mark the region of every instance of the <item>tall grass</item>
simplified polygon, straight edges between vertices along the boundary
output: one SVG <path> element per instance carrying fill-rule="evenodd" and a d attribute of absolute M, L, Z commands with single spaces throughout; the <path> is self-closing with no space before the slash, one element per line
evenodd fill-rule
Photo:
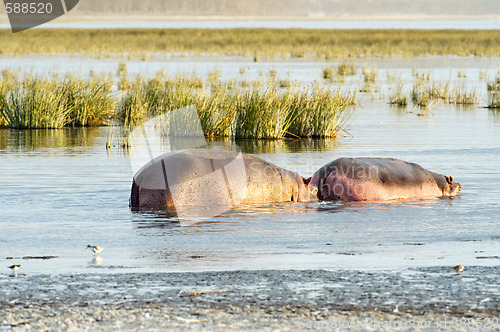
<path fill-rule="evenodd" d="M 422 107 L 426 107 L 438 101 L 443 101 L 449 103 L 465 105 L 475 104 L 479 102 L 479 94 L 477 88 L 467 88 L 463 86 L 456 86 L 452 87 L 449 82 L 439 83 L 430 81 L 430 78 L 418 78 L 414 85 L 411 92 L 411 98 L 414 105 Z"/>
<path fill-rule="evenodd" d="M 97 80 L 86 81 L 75 77 L 67 77 L 63 80 L 26 77 L 21 81 L 9 78 L 0 80 L 0 126 L 21 129 L 50 128 L 60 128 L 66 126 L 93 126 L 105 124 L 114 113 L 114 108 L 117 101 L 110 94 L 113 82 Z"/>
<path fill-rule="evenodd" d="M 336 137 L 340 131 L 345 129 L 347 123 L 351 118 L 354 110 L 350 107 L 355 104 L 355 95 L 346 94 L 339 91 L 334 91 L 315 85 L 308 91 L 304 90 L 295 92 L 294 99 L 294 120 L 291 124 L 289 129 L 292 134 L 302 137 Z"/>
<path fill-rule="evenodd" d="M 403 91 L 404 87 L 404 82 L 400 80 L 397 84 L 393 90 L 392 94 L 389 97 L 389 104 L 394 105 L 403 106 L 407 106 L 408 104 L 408 98 L 407 94 Z"/>
<path fill-rule="evenodd" d="M 73 126 L 97 126 L 107 124 L 107 122 L 114 114 L 114 110 L 117 100 L 111 96 L 112 86 L 112 82 L 108 81 L 85 81 L 78 79 L 70 78 L 64 82 L 66 90 L 65 101 L 70 110 L 69 119 L 69 123 Z"/>
<path fill-rule="evenodd" d="M 309 29 L 34 29 L 23 32 L 23 38 L 11 38 L 11 30 L 0 30 L 0 54 L 7 55 L 40 54 L 74 54 L 99 57 L 136 57 L 140 59 L 150 55 L 169 54 L 180 56 L 245 56 L 258 61 L 262 58 L 305 57 L 322 61 L 326 59 L 346 59 L 356 57 L 403 56 L 407 57 L 431 55 L 486 56 L 500 56 L 500 30 L 385 30 L 363 29 L 345 30 Z"/>
<path fill-rule="evenodd" d="M 487 83 L 488 101 L 488 107 L 491 108 L 500 108 L 500 76 L 497 76 L 493 82 Z"/>
<path fill-rule="evenodd" d="M 67 105 L 65 98 L 66 89 L 63 85 L 48 81 L 40 81 L 36 80 L 31 82 L 26 82 L 25 87 L 19 87 L 3 96 L 2 108 L 0 110 L 4 124 L 11 128 L 27 129 L 42 128 L 60 128 L 66 125 L 68 121 L 68 117 L 71 111 L 70 106 Z"/>
<path fill-rule="evenodd" d="M 262 92 L 258 90 L 247 91 L 236 98 L 237 104 L 237 111 L 235 121 L 235 138 L 257 138 L 274 139 L 284 137 L 291 123 L 294 119 L 293 100 L 293 94 L 286 92 L 278 92 L 274 87 L 269 87 Z"/>
<path fill-rule="evenodd" d="M 209 89 L 204 89 L 180 76 L 173 79 L 160 79 L 156 78 L 146 81 L 138 79 L 122 101 L 119 108 L 119 117 L 126 126 L 134 126 L 151 117 L 180 108 L 195 105 L 206 137 L 223 137 L 275 139 L 287 136 L 312 137 L 335 137 L 352 113 L 352 109 L 346 107 L 355 104 L 355 97 L 314 86 L 306 90 L 290 88 L 282 89 L 273 84 L 266 87 L 250 87 L 246 89 L 235 89 L 231 83 L 210 84 Z"/>

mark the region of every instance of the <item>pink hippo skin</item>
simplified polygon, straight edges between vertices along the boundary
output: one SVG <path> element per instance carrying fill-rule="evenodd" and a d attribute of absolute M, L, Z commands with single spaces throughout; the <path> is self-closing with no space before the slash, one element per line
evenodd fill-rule
<path fill-rule="evenodd" d="M 385 200 L 427 197 L 454 196 L 460 193 L 461 185 L 454 182 L 451 176 L 446 176 L 429 171 L 416 164 L 392 158 L 340 158 L 322 167 L 313 175 L 310 186 L 317 188 L 317 196 L 319 200 L 366 201 L 381 201 Z"/>
<path fill-rule="evenodd" d="M 196 149 L 165 154 L 154 159 L 135 174 L 131 191 L 130 206 L 134 208 L 142 208 L 179 209 L 185 207 L 199 207 L 216 208 L 220 206 L 233 206 L 251 204 L 262 204 L 293 201 L 306 201 L 317 200 L 315 193 L 311 193 L 308 185 L 310 180 L 305 179 L 296 173 L 282 168 L 254 156 L 230 151 L 210 149 Z"/>

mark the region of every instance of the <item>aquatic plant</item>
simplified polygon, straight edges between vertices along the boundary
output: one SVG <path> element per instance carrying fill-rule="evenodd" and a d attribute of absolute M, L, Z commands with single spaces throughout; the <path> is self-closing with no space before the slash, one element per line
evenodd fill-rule
<path fill-rule="evenodd" d="M 237 106 L 237 110 L 235 120 L 235 128 L 234 133 L 236 138 L 257 138 L 274 139 L 284 137 L 293 118 L 290 101 L 286 93 L 280 93 L 274 87 L 269 87 L 263 92 L 256 90 L 252 90 L 244 92 L 236 98 Z"/>
<path fill-rule="evenodd" d="M 403 106 L 407 106 L 408 102 L 408 96 L 407 92 L 404 92 L 404 82 L 400 79 L 395 86 L 391 88 L 392 93 L 389 96 L 389 104 L 394 105 Z"/>
<path fill-rule="evenodd" d="M 476 88 L 472 88 L 460 87 L 458 86 L 454 88 L 454 93 L 453 98 L 450 98 L 449 102 L 451 103 L 464 105 L 468 105 L 475 104 L 479 102 L 479 94 L 477 89 Z"/>
<path fill-rule="evenodd" d="M 108 81 L 86 81 L 79 79 L 69 77 L 62 83 L 65 87 L 65 102 L 70 110 L 69 117 L 69 124 L 73 126 L 93 126 L 104 125 L 114 113 L 114 109 L 118 101 L 111 96 L 112 82 Z"/>
<path fill-rule="evenodd" d="M 411 96 L 412 102 L 416 105 L 421 107 L 425 107 L 429 105 L 432 101 L 440 100 L 448 102 L 451 102 L 452 98 L 451 90 L 449 82 L 434 82 L 430 81 L 430 76 L 425 75 L 423 76 L 419 76 L 412 89 Z"/>
<path fill-rule="evenodd" d="M 284 57 L 305 57 L 318 60 L 331 59 L 350 59 L 356 57 L 387 56 L 403 56 L 407 57 L 431 55 L 486 56 L 500 56 L 500 30 L 391 30 L 359 29 L 347 30 L 309 29 L 42 29 L 34 29 L 23 32 L 23 38 L 10 38 L 11 31 L 4 29 L 0 31 L 0 53 L 4 55 L 35 54 L 75 54 L 87 56 L 102 57 L 143 58 L 160 54 L 172 54 L 178 56 L 245 56 L 256 62 L 265 58 Z M 196 42 L 192 41 L 196 35 Z"/>
<path fill-rule="evenodd" d="M 428 106 L 432 99 L 432 95 L 430 90 L 428 88 L 422 81 L 418 80 L 413 86 L 411 93 L 411 99 L 414 105 L 422 107 L 424 107 Z"/>
<path fill-rule="evenodd" d="M 337 74 L 340 76 L 350 76 L 355 75 L 357 70 L 356 66 L 353 65 L 346 62 L 342 62 L 344 63 L 339 64 L 337 68 Z"/>
<path fill-rule="evenodd" d="M 363 77 L 365 83 L 375 83 L 378 76 L 378 69 L 365 66 L 364 66 L 362 71 Z"/>
<path fill-rule="evenodd" d="M 353 115 L 353 109 L 352 107 L 355 103 L 355 95 L 342 93 L 341 91 L 334 91 L 314 85 L 308 90 L 299 90 L 294 92 L 293 97 L 293 105 L 294 119 L 290 126 L 289 131 L 293 136 L 306 137 L 336 137 L 340 131 L 345 129 L 345 127 Z"/>
<path fill-rule="evenodd" d="M 65 95 L 67 91 L 67 87 L 57 82 L 34 80 L 35 81 L 24 82 L 25 87 L 19 86 L 7 94 L 3 93 L 0 111 L 3 124 L 11 128 L 25 129 L 46 128 L 60 128 L 64 126 L 68 123 L 68 117 L 71 112 L 71 106 L 66 103 Z"/>
<path fill-rule="evenodd" d="M 322 73 L 323 80 L 324 79 L 333 79 L 335 74 L 334 69 L 332 66 L 328 66 L 330 67 L 323 68 Z"/>
<path fill-rule="evenodd" d="M 497 76 L 493 82 L 487 83 L 488 103 L 488 108 L 500 108 L 500 76 Z"/>
<path fill-rule="evenodd" d="M 215 82 L 206 88 L 200 88 L 184 77 L 179 76 L 172 79 L 155 77 L 149 80 L 137 79 L 122 100 L 119 106 L 118 116 L 126 126 L 133 127 L 154 116 L 192 105 L 196 107 L 202 127 L 207 137 L 225 137 L 277 139 L 288 135 L 304 137 L 333 137 L 337 134 L 345 116 L 350 115 L 345 106 L 354 104 L 354 97 L 314 86 L 307 90 L 288 88 L 276 83 L 266 86 L 258 80 L 249 83 L 247 88 L 237 89 L 234 82 Z M 315 120 L 314 124 L 308 123 L 309 118 Z M 298 118 L 303 112 L 308 112 L 304 117 Z"/>

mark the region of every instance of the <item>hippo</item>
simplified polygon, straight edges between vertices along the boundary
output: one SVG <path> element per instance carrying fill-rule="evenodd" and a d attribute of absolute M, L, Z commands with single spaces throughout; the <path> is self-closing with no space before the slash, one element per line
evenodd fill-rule
<path fill-rule="evenodd" d="M 261 204 L 294 201 L 300 202 L 317 200 L 315 193 L 310 192 L 309 181 L 296 173 L 277 166 L 255 156 L 232 151 L 213 149 L 194 149 L 167 153 L 159 156 L 142 167 L 134 176 L 131 192 L 130 203 L 131 208 L 157 208 L 174 210 L 178 212 L 182 209 L 188 207 L 202 207 L 213 210 L 213 215 L 217 214 L 217 209 L 223 212 L 229 207 L 250 204 Z"/>
<path fill-rule="evenodd" d="M 452 177 L 435 173 L 425 169 L 417 164 L 391 158 L 340 158 L 325 165 L 315 172 L 309 186 L 317 188 L 317 196 L 319 200 L 366 201 L 381 201 L 395 199 L 400 199 L 428 197 L 453 196 L 459 194 L 462 185 L 454 182 Z"/>

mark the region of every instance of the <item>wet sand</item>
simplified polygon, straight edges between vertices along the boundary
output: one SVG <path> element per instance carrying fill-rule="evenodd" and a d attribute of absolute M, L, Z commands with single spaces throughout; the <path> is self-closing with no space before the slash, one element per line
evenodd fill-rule
<path fill-rule="evenodd" d="M 467 267 L 459 276 L 449 266 L 391 271 L 366 271 L 344 270 L 336 271 L 314 270 L 299 271 L 295 270 L 238 271 L 182 273 L 111 273 L 46 275 L 6 274 L 0 275 L 0 328 L 14 331 L 37 330 L 65 331 L 70 330 L 184 330 L 193 329 L 216 330 L 253 330 L 284 331 L 301 329 L 380 330 L 473 330 L 481 327 L 498 328 L 500 292 L 496 277 L 500 271 L 499 267 Z"/>

